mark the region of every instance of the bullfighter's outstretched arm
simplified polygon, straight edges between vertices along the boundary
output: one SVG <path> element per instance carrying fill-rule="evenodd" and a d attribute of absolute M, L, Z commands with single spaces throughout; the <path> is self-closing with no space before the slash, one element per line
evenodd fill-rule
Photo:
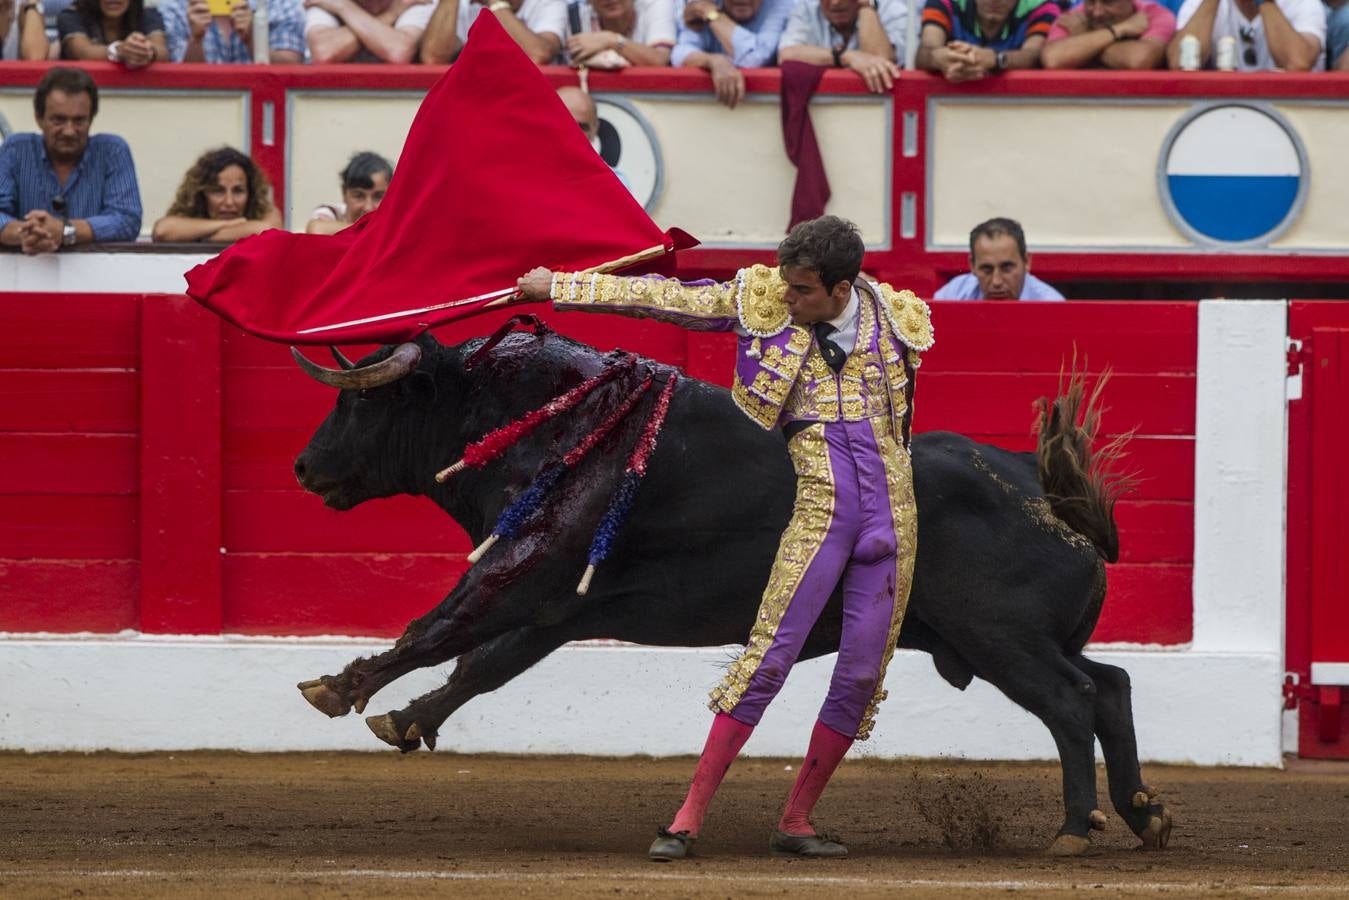
<path fill-rule="evenodd" d="M 556 309 L 604 312 L 663 321 L 693 330 L 708 331 L 725 331 L 733 329 L 738 322 L 737 301 L 742 286 L 737 282 L 722 283 L 710 280 L 687 282 L 652 275 L 633 277 L 581 273 L 552 272 L 537 268 L 520 280 L 521 291 L 527 300 L 553 299 Z"/>

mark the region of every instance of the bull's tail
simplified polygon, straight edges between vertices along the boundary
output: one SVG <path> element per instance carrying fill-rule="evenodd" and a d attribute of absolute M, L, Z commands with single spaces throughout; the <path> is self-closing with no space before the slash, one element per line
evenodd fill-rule
<path fill-rule="evenodd" d="M 1089 539 L 1105 561 L 1115 563 L 1119 556 L 1119 539 L 1114 517 L 1114 507 L 1120 495 L 1132 489 L 1137 482 L 1134 476 L 1113 471 L 1132 432 L 1117 437 L 1095 448 L 1102 410 L 1100 406 L 1102 391 L 1110 376 L 1108 369 L 1099 376 L 1090 392 L 1086 390 L 1085 374 L 1074 370 L 1067 380 L 1066 390 L 1061 380 L 1058 396 L 1051 402 L 1048 397 L 1037 400 L 1038 417 L 1036 427 L 1038 434 L 1036 454 L 1039 480 L 1054 513 L 1070 527 Z"/>

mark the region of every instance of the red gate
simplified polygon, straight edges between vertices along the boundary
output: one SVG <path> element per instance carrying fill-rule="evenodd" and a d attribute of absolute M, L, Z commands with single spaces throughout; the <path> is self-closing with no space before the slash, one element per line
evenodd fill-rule
<path fill-rule="evenodd" d="M 1292 303 L 1288 333 L 1301 344 L 1290 351 L 1290 374 L 1302 372 L 1302 398 L 1289 403 L 1290 448 L 1288 497 L 1287 652 L 1288 679 L 1285 691 L 1288 706 L 1299 710 L 1299 756 L 1349 758 L 1349 732 L 1342 719 L 1344 696 L 1349 685 L 1349 557 L 1343 552 L 1347 530 L 1341 519 L 1349 504 L 1349 477 L 1343 473 L 1345 450 L 1349 445 L 1349 419 L 1344 414 L 1349 395 L 1349 303 Z"/>

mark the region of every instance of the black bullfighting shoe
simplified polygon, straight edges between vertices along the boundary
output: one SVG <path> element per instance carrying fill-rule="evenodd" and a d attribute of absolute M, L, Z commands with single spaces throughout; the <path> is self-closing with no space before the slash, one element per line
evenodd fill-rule
<path fill-rule="evenodd" d="M 775 830 L 770 840 L 770 850 L 775 858 L 839 859 L 847 857 L 849 851 L 842 843 L 823 834 L 811 835 L 795 835 Z"/>
<path fill-rule="evenodd" d="M 657 832 L 658 836 L 651 846 L 648 855 L 651 860 L 659 862 L 666 862 L 686 858 L 692 855 L 692 846 L 697 839 L 687 831 L 671 832 L 662 826 Z"/>

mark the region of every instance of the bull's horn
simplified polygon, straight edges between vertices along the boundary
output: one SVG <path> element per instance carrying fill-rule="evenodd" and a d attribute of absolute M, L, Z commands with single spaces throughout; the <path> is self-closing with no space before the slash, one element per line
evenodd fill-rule
<path fill-rule="evenodd" d="M 416 368 L 421 358 L 421 349 L 416 343 L 405 343 L 398 346 L 390 356 L 381 362 L 345 371 L 327 369 L 312 362 L 295 347 L 291 347 L 292 354 L 304 372 L 313 379 L 328 386 L 346 390 L 361 390 L 382 386 L 403 377 Z"/>
<path fill-rule="evenodd" d="M 335 346 L 330 346 L 329 349 L 336 362 L 342 370 L 351 370 L 356 368 L 356 364 L 351 361 Z"/>

